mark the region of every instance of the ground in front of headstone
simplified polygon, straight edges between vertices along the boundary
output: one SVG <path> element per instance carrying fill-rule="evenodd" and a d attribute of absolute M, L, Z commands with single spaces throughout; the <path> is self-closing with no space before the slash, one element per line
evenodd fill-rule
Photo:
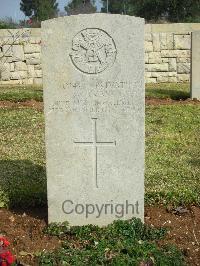
<path fill-rule="evenodd" d="M 20 211 L 15 210 L 11 211 L 4 209 L 0 209 L 0 233 L 6 236 L 11 243 L 12 252 L 17 255 L 17 258 L 22 265 L 38 265 L 38 257 L 43 251 L 50 252 L 61 247 L 61 243 L 65 243 L 65 248 L 64 253 L 68 250 L 79 250 L 80 252 L 86 248 L 82 245 L 90 245 L 90 241 L 93 241 L 91 234 L 80 230 L 76 232 L 76 236 L 72 231 L 64 235 L 56 228 L 52 228 L 49 232 L 51 235 L 45 234 L 47 211 L 43 209 Z M 156 228 L 162 227 L 168 229 L 164 239 L 159 239 L 157 240 L 154 238 L 162 236 L 163 230 L 156 231 L 152 239 L 152 231 L 149 235 L 148 243 L 157 243 L 159 248 L 167 244 L 175 244 L 183 253 L 187 262 L 191 265 L 199 265 L 200 257 L 200 208 L 192 206 L 188 208 L 167 209 L 162 207 L 146 207 L 145 212 L 145 223 Z M 108 261 L 108 263 L 112 263 L 115 255 L 109 245 L 108 248 L 102 253 Z M 154 255 L 150 254 L 151 259 L 146 261 L 141 261 L 140 265 L 152 265 Z M 123 247 L 121 252 L 129 256 L 128 245 L 127 250 Z M 43 253 L 43 263 L 46 258 L 46 263 L 50 259 L 49 255 L 46 257 Z M 58 252 L 55 256 L 58 261 L 59 259 L 59 253 L 61 257 L 64 255 Z M 98 240 L 98 229 L 96 233 L 92 236 Z M 97 254 L 97 248 L 96 248 L 90 253 Z M 60 234 L 60 237 L 52 236 L 52 234 Z M 139 240 L 140 245 L 142 246 L 142 241 Z M 94 243 L 94 245 L 98 246 L 99 243 Z M 112 232 L 114 240 L 114 232 Z M 48 264 L 40 264 L 44 266 Z M 179 266 L 183 264 L 175 264 Z M 170 254 L 168 250 L 168 256 Z M 168 265 L 173 265 L 169 263 Z"/>

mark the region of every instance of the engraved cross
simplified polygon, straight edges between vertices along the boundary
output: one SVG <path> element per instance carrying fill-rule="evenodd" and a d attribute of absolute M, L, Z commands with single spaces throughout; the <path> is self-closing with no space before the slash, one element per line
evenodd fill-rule
<path fill-rule="evenodd" d="M 93 160 L 93 173 L 95 180 L 96 188 L 100 187 L 98 185 L 98 148 L 101 147 L 116 147 L 116 141 L 110 142 L 102 142 L 98 141 L 97 134 L 97 118 L 92 118 L 92 125 L 93 139 L 92 141 L 84 142 L 74 141 L 74 144 L 76 144 L 80 146 L 88 146 L 93 148 L 94 159 Z"/>

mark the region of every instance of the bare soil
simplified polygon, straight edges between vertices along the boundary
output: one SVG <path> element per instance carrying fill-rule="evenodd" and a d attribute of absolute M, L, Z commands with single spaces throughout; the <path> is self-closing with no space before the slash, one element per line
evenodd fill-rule
<path fill-rule="evenodd" d="M 34 108 L 40 111 L 43 111 L 44 106 L 43 102 L 39 102 L 34 100 L 27 100 L 29 101 L 20 102 L 2 101 L 0 101 L 0 108 L 28 108 L 26 107 Z M 188 100 L 173 100 L 169 98 L 167 99 L 163 99 L 148 97 L 146 97 L 146 105 L 165 105 L 184 104 L 190 104 L 199 105 L 200 103 L 200 101 L 196 100 L 186 99 Z"/>
<path fill-rule="evenodd" d="M 42 111 L 44 106 L 43 102 L 39 102 L 34 100 L 27 100 L 29 101 L 22 102 L 18 102 L 4 101 L 0 101 L 0 108 L 25 108 L 29 107 L 34 108 L 38 110 Z"/>
<path fill-rule="evenodd" d="M 16 254 L 18 260 L 23 265 L 37 265 L 34 255 L 36 253 L 46 250 L 50 251 L 60 247 L 61 243 L 57 237 L 50 237 L 44 234 L 43 231 L 47 224 L 47 209 L 37 209 L 30 211 L 24 211 L 0 209 L 0 234 L 4 235 L 11 243 L 11 249 L 14 254 Z M 167 209 L 161 206 L 157 207 L 146 207 L 145 212 L 145 223 L 146 223 L 155 227 L 167 227 L 169 230 L 165 239 L 159 242 L 160 245 L 167 244 L 174 244 L 181 249 L 189 265 L 195 266 L 200 264 L 200 207 L 192 206 L 182 210 L 180 212 Z"/>

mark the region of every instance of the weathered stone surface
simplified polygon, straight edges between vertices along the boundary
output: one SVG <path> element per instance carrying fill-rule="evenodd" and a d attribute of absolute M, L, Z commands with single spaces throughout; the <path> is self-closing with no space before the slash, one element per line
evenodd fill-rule
<path fill-rule="evenodd" d="M 150 33 L 146 33 L 145 36 L 145 41 L 150 42 L 152 42 L 152 34 Z"/>
<path fill-rule="evenodd" d="M 191 61 L 189 57 L 185 58 L 177 58 L 177 63 L 190 63 L 190 61 Z"/>
<path fill-rule="evenodd" d="M 190 63 L 178 63 L 177 66 L 177 73 L 182 74 L 189 74 L 190 72 Z"/>
<path fill-rule="evenodd" d="M 169 70 L 169 65 L 166 63 L 162 63 L 164 64 L 149 64 L 145 66 L 146 71 L 151 72 L 157 71 L 158 72 L 165 72 Z"/>
<path fill-rule="evenodd" d="M 160 49 L 163 50 L 167 50 L 168 49 L 167 46 L 167 34 L 165 33 L 160 33 Z"/>
<path fill-rule="evenodd" d="M 152 64 L 158 64 L 162 63 L 162 59 L 160 55 L 160 52 L 150 52 L 148 58 L 149 56 L 149 63 Z"/>
<path fill-rule="evenodd" d="M 157 82 L 160 83 L 166 83 L 170 80 L 169 79 L 168 77 L 161 76 L 157 78 Z"/>
<path fill-rule="evenodd" d="M 191 81 L 191 98 L 200 100 L 200 31 L 196 32 L 193 32 L 192 35 L 192 64 Z"/>
<path fill-rule="evenodd" d="M 176 58 L 169 58 L 169 71 L 174 72 L 172 71 L 177 71 L 177 69 Z"/>
<path fill-rule="evenodd" d="M 190 57 L 190 50 L 164 50 L 162 51 L 161 52 L 161 57 L 166 57 L 170 58 L 171 57 L 175 57 L 173 58 L 177 57 L 181 58 L 182 57 Z"/>
<path fill-rule="evenodd" d="M 191 49 L 191 36 L 189 35 L 175 35 L 174 37 L 174 41 L 175 49 L 179 50 L 182 49 L 182 50 Z"/>
<path fill-rule="evenodd" d="M 0 85 L 18 85 L 23 83 L 22 80 L 15 80 L 1 81 L 0 79 Z"/>
<path fill-rule="evenodd" d="M 32 78 L 36 76 L 35 75 L 34 65 L 27 65 L 28 74 L 28 78 Z"/>
<path fill-rule="evenodd" d="M 34 68 L 36 70 L 42 70 L 42 65 L 40 63 L 39 65 L 35 65 Z"/>
<path fill-rule="evenodd" d="M 177 77 L 177 81 L 180 82 L 186 82 L 190 81 L 190 75 L 188 74 L 178 74 Z"/>
<path fill-rule="evenodd" d="M 10 45 L 3 45 L 2 49 L 3 55 L 3 56 L 7 57 L 8 56 L 12 56 L 13 55 L 12 46 Z"/>
<path fill-rule="evenodd" d="M 42 70 L 35 70 L 35 77 L 37 78 L 41 78 L 42 76 Z"/>
<path fill-rule="evenodd" d="M 139 217 L 143 220 L 144 194 L 143 178 L 144 174 L 144 20 L 139 18 L 118 15 L 92 14 L 65 17 L 48 21 L 42 23 L 43 63 L 44 95 L 46 126 L 48 194 L 49 222 L 61 222 L 67 220 L 72 225 L 96 224 L 105 225 L 118 218 L 128 219 L 134 216 Z M 102 213 L 98 214 L 97 207 L 102 209 Z M 105 204 L 108 205 L 105 211 Z"/>
<path fill-rule="evenodd" d="M 43 79 L 41 78 L 34 78 L 33 84 L 34 83 L 36 85 L 42 85 L 43 81 Z"/>
<path fill-rule="evenodd" d="M 10 79 L 10 65 L 7 63 L 3 63 L 5 64 L 1 64 L 0 67 L 0 78 L 2 81 L 6 81 Z"/>
<path fill-rule="evenodd" d="M 145 78 L 145 82 L 148 83 L 157 83 L 157 79 L 155 78 L 147 78 L 149 77 Z"/>
<path fill-rule="evenodd" d="M 13 72 L 14 72 L 15 68 L 15 64 L 14 63 L 10 63 L 10 71 Z"/>
<path fill-rule="evenodd" d="M 152 72 L 153 73 L 150 72 L 148 73 L 151 73 L 151 77 L 176 77 L 177 75 L 177 73 L 175 72 Z"/>
<path fill-rule="evenodd" d="M 14 45 L 12 46 L 13 56 L 13 62 L 22 61 L 24 60 L 24 54 L 23 45 Z"/>
<path fill-rule="evenodd" d="M 39 53 L 35 53 L 31 54 L 25 54 L 26 62 L 28 65 L 36 65 L 41 63 L 41 57 Z"/>
<path fill-rule="evenodd" d="M 34 79 L 33 78 L 29 78 L 26 80 L 26 84 L 30 85 L 34 84 Z"/>
<path fill-rule="evenodd" d="M 15 65 L 15 70 L 18 71 L 26 71 L 27 70 L 27 66 L 26 63 L 22 62 L 16 62 Z"/>
<path fill-rule="evenodd" d="M 37 44 L 26 44 L 24 47 L 24 52 L 27 53 L 40 53 L 41 51 L 41 45 Z"/>
<path fill-rule="evenodd" d="M 159 33 L 154 33 L 152 34 L 153 40 L 153 49 L 155 52 L 159 52 L 160 50 L 160 37 Z"/>
<path fill-rule="evenodd" d="M 152 42 L 149 42 L 145 41 L 145 51 L 148 52 L 152 52 L 153 50 L 153 46 Z"/>
<path fill-rule="evenodd" d="M 175 83 L 177 82 L 177 77 L 168 77 L 168 82 Z"/>
<path fill-rule="evenodd" d="M 172 50 L 174 49 L 174 34 L 172 33 L 168 33 L 167 36 L 166 40 L 167 44 L 166 43 L 167 49 Z"/>
<path fill-rule="evenodd" d="M 15 72 L 11 72 L 10 77 L 11 80 L 21 80 L 27 78 L 27 72 L 25 71 L 19 71 Z"/>

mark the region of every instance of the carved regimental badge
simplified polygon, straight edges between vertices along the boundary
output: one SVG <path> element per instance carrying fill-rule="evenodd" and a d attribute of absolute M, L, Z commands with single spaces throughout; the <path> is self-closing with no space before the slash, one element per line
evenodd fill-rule
<path fill-rule="evenodd" d="M 72 42 L 72 51 L 70 55 L 72 61 L 75 67 L 82 72 L 89 74 L 95 74 L 99 73 L 103 71 L 107 68 L 113 65 L 115 61 L 117 52 L 115 44 L 111 36 L 103 30 L 95 28 L 87 28 L 78 33 L 74 38 Z"/>

